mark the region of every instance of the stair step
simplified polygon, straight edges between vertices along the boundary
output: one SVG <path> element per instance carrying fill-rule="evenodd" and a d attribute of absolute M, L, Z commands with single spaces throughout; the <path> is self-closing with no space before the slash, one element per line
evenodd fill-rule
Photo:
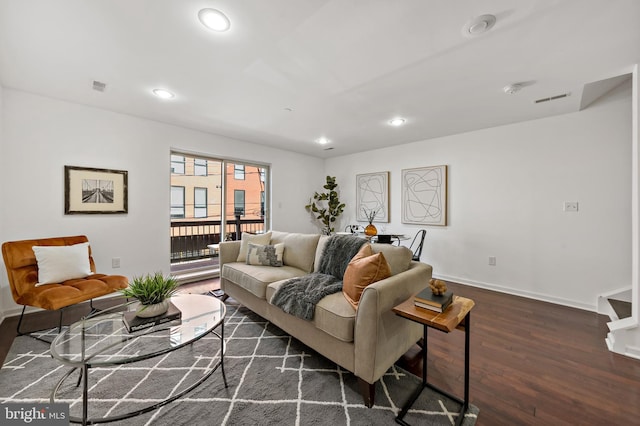
<path fill-rule="evenodd" d="M 631 310 L 632 308 L 631 302 L 622 301 L 614 299 L 607 299 L 611 306 L 614 310 L 619 320 L 620 319 L 627 318 L 632 316 Z"/>

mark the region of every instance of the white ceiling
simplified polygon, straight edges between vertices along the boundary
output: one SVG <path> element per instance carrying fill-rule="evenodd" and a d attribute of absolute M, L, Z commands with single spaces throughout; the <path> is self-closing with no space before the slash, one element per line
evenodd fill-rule
<path fill-rule="evenodd" d="M 598 92 L 595 82 L 629 72 L 632 65 L 640 62 L 640 0 L 235 0 L 0 0 L 0 85 L 7 87 L 321 157 L 328 157 L 577 111 L 584 105 L 583 92 L 587 84 L 591 101 Z M 224 11 L 233 22 L 230 32 L 219 34 L 203 28 L 197 18 L 198 10 L 208 6 Z M 492 31 L 476 37 L 463 36 L 462 27 L 475 16 L 492 13 L 498 19 Z M 166 102 L 154 97 L 150 90 L 160 87 L 173 91 L 177 97 Z M 527 83 L 521 91 L 511 96 L 502 92 L 505 85 L 520 82 Z M 408 124 L 397 129 L 387 124 L 394 116 L 406 117 Z M 537 104 L 533 101 L 569 92 L 569 97 Z M 108 84 L 104 93 L 91 90 L 94 79 Z M 333 141 L 324 147 L 313 142 L 322 135 Z"/>

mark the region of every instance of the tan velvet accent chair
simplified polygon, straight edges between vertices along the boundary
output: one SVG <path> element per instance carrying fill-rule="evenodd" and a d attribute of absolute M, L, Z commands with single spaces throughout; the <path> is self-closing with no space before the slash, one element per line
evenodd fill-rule
<path fill-rule="evenodd" d="M 90 247 L 88 252 L 90 267 L 92 274 L 84 278 L 73 279 L 58 283 L 35 286 L 38 281 L 38 266 L 32 246 L 68 246 L 88 242 L 87 236 L 72 236 L 68 237 L 60 237 L 6 242 L 2 244 L 2 254 L 13 298 L 16 303 L 23 306 L 22 312 L 17 327 L 18 335 L 29 334 L 20 330 L 21 325 L 26 307 L 30 306 L 52 311 L 59 310 L 60 314 L 58 328 L 60 332 L 62 324 L 62 317 L 64 308 L 86 301 L 90 301 L 91 311 L 95 311 L 93 306 L 92 299 L 106 295 L 128 286 L 128 280 L 125 276 L 97 274 Z"/>

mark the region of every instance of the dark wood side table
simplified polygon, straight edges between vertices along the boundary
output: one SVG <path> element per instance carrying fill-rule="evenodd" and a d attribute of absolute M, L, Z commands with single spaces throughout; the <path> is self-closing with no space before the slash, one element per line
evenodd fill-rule
<path fill-rule="evenodd" d="M 405 415 L 424 389 L 428 387 L 462 404 L 460 412 L 456 421 L 456 426 L 460 425 L 469 406 L 469 354 L 470 332 L 470 312 L 475 304 L 473 300 L 455 295 L 452 303 L 443 313 L 439 313 L 416 307 L 412 297 L 394 308 L 393 311 L 398 315 L 423 325 L 422 376 L 422 382 L 402 409 L 396 418 L 396 422 L 403 425 L 408 425 L 403 419 Z M 448 333 L 457 328 L 465 331 L 464 392 L 463 400 L 428 383 L 427 376 L 428 328 L 433 328 Z"/>

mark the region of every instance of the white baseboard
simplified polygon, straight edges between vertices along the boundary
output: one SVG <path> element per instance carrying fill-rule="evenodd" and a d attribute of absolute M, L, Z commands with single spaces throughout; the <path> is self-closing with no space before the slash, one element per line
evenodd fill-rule
<path fill-rule="evenodd" d="M 551 296 L 544 294 L 514 289 L 493 284 L 446 275 L 434 275 L 435 278 L 471 286 L 499 292 L 503 293 L 556 304 L 580 309 L 595 312 L 597 312 L 597 307 L 595 303 L 593 304 L 580 303 L 572 300 Z"/>

